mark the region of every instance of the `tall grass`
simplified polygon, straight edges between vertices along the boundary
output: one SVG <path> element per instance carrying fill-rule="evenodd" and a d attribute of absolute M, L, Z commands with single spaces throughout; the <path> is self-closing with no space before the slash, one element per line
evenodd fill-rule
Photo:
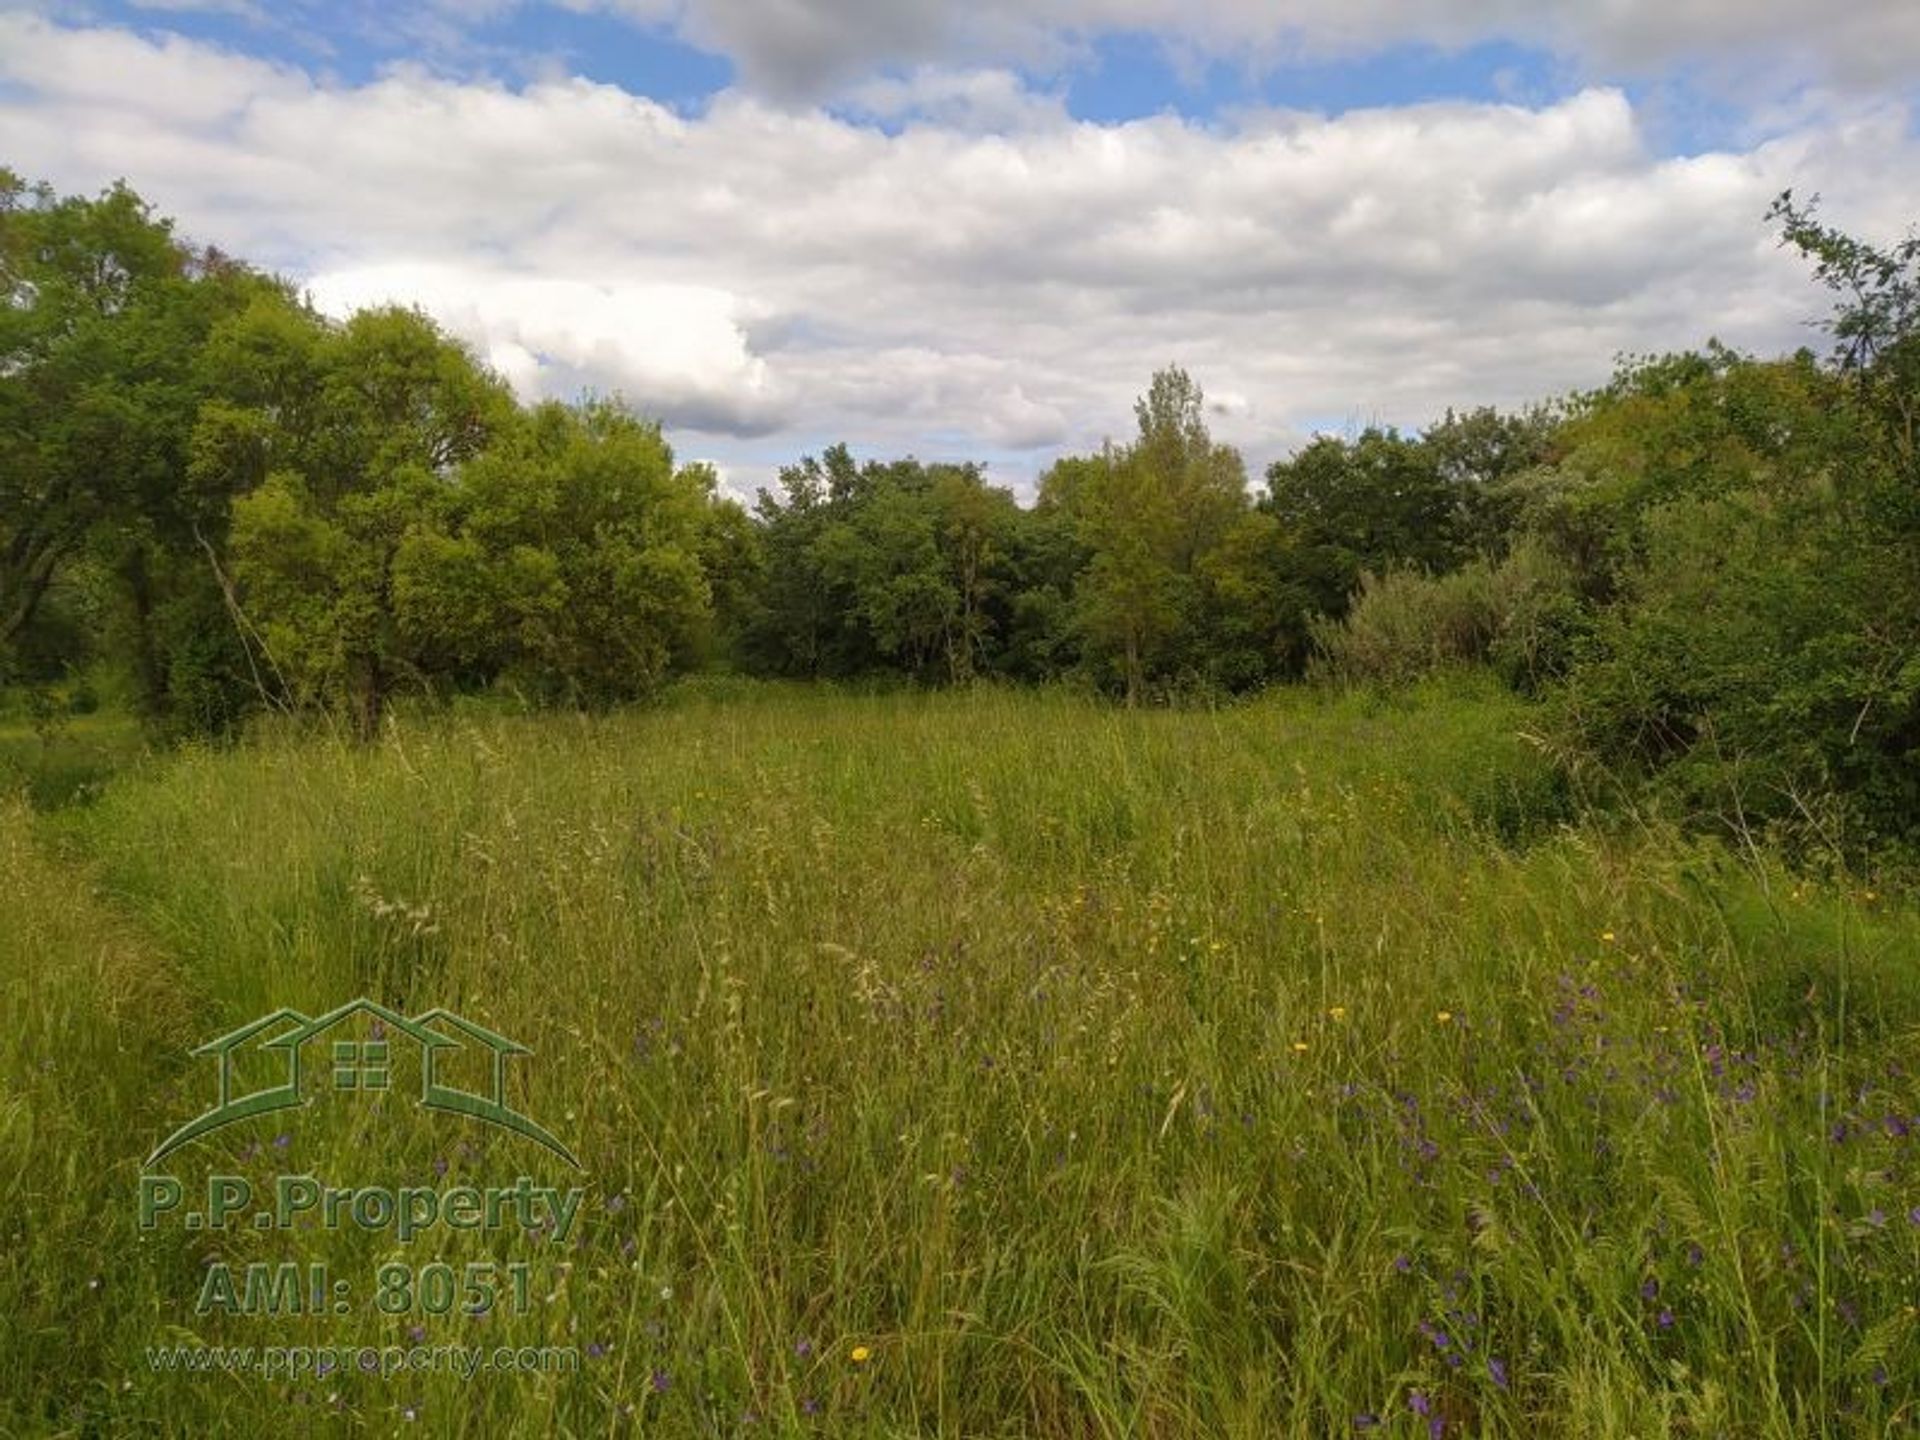
<path fill-rule="evenodd" d="M 364 751 L 307 739 L 194 755 L 116 782 L 90 807 L 0 829 L 22 867 L 4 895 L 35 938 L 4 943 L 29 976 L 3 1036 L 10 1157 L 43 1182 L 28 1264 L 0 1271 L 0 1418 L 24 1431 L 262 1433 L 322 1425 L 453 1434 L 1326 1435 L 1368 1428 L 1413 1435 L 1875 1435 L 1907 1422 L 1917 1397 L 1920 922 L 1860 882 L 1815 883 L 1663 832 L 1573 823 L 1514 702 L 1468 684 L 1388 703 L 1296 693 L 1211 713 L 1125 713 L 1043 693 L 854 697 L 773 689 L 703 696 L 605 719 L 475 717 L 403 724 Z M 150 1145 L 206 1099 L 186 1043 L 284 1004 L 315 1011 L 364 992 L 409 1012 L 445 1005 L 532 1046 L 522 1105 L 572 1144 L 590 1174 L 589 1216 L 564 1250 L 518 1238 L 417 1242 L 407 1259 L 532 1258 L 542 1277 L 531 1315 L 428 1322 L 429 1337 L 581 1346 L 578 1375 L 244 1380 L 150 1374 L 141 1347 L 174 1331 L 224 1343 L 411 1343 L 410 1321 L 375 1316 L 196 1322 L 191 1301 L 206 1258 L 320 1258 L 362 1277 L 398 1247 L 363 1235 L 132 1235 L 134 1178 Z M 340 1184 L 569 1177 L 522 1143 L 393 1106 L 374 1124 L 347 1108 L 231 1132 L 178 1158 L 184 1172 L 310 1170 Z M 88 1084 L 49 1088 L 36 1066 L 84 1035 Z M 106 936 L 142 955 L 140 987 L 88 969 Z M 69 1365 L 48 1365 L 32 1338 L 73 1335 Z"/>

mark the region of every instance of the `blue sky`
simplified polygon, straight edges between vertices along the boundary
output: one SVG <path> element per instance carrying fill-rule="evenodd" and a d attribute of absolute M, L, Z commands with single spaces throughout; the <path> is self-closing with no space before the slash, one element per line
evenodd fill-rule
<path fill-rule="evenodd" d="M 1379 421 L 1416 429 L 1450 406 L 1522 404 L 1603 380 L 1618 355 L 1721 340 L 1762 354 L 1804 343 L 1821 299 L 1761 221 L 1780 188 L 1821 192 L 1835 221 L 1889 239 L 1911 224 L 1920 175 L 1915 129 L 1920 11 L 1873 0 L 1428 0 L 731 0 L 429 0 L 400 7 L 360 0 L 0 0 L 0 162 L 74 192 L 124 177 L 189 234 L 288 274 L 335 314 L 382 302 L 423 307 L 529 396 L 616 391 L 665 421 L 683 456 L 713 460 L 740 492 L 839 437 L 867 453 L 979 459 L 1023 491 L 1053 457 L 1127 432 L 1134 398 L 1161 364 L 1183 363 L 1207 390 L 1215 432 L 1243 449 L 1253 473 L 1318 430 Z"/>

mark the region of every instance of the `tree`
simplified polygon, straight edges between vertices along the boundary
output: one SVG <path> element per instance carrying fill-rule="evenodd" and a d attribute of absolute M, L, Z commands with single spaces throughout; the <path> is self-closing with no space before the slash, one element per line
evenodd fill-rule
<path fill-rule="evenodd" d="M 1173 366 L 1157 372 L 1136 406 L 1137 437 L 1124 451 L 1110 448 L 1097 458 L 1062 461 L 1050 483 L 1055 494 L 1070 506 L 1089 558 L 1077 584 L 1076 607 L 1089 658 L 1116 671 L 1129 704 L 1137 704 L 1150 681 L 1169 672 L 1184 640 L 1203 629 L 1201 571 L 1208 557 L 1221 545 L 1247 507 L 1244 467 L 1236 451 L 1213 441 L 1204 422 L 1203 392 L 1182 369 Z"/>
<path fill-rule="evenodd" d="M 643 697 L 705 648 L 713 595 L 701 560 L 717 482 L 708 466 L 677 469 L 658 425 L 640 419 L 620 402 L 596 399 L 578 407 L 544 404 L 459 470 L 443 504 L 405 536 L 393 561 L 394 608 L 400 632 L 413 652 L 430 656 L 445 670 L 479 682 L 509 673 L 545 698 L 596 705 Z"/>
<path fill-rule="evenodd" d="M 0 169 L 0 647 L 10 643 L 32 619 L 57 574 L 108 521 L 129 519 L 165 496 L 191 423 L 192 403 L 183 372 L 191 362 L 195 338 L 186 252 L 172 239 L 171 229 L 122 183 L 95 199 L 59 199 L 44 185 L 30 189 L 12 172 Z"/>
<path fill-rule="evenodd" d="M 1816 221 L 1817 198 L 1806 207 L 1796 206 L 1790 189 L 1777 198 L 1766 217 L 1782 224 L 1782 241 L 1815 263 L 1815 277 L 1839 297 L 1835 312 L 1823 323 L 1835 339 L 1834 358 L 1842 371 L 1856 378 L 1860 393 L 1883 423 L 1900 465 L 1911 478 L 1916 472 L 1916 427 L 1920 425 L 1920 234 L 1912 232 L 1892 247 L 1879 247 Z"/>
<path fill-rule="evenodd" d="M 240 603 L 263 638 L 268 659 L 297 701 L 338 706 L 363 739 L 374 734 L 393 686 L 405 675 L 422 673 L 395 618 L 395 562 L 412 530 L 434 524 L 451 501 L 453 474 L 510 421 L 514 407 L 504 384 L 418 312 L 396 309 L 364 311 L 337 327 L 307 313 L 255 306 L 218 340 L 219 352 L 252 361 L 235 369 L 229 399 L 208 411 L 195 438 L 196 461 L 238 489 L 256 472 L 264 479 L 234 503 L 231 545 Z"/>
<path fill-rule="evenodd" d="M 1393 430 L 1370 427 L 1353 440 L 1318 436 L 1290 460 L 1275 462 L 1267 471 L 1268 493 L 1262 507 L 1277 518 L 1297 549 L 1319 551 L 1308 567 L 1318 574 L 1318 608 L 1330 615 L 1341 615 L 1362 571 L 1380 572 L 1400 565 L 1440 572 L 1460 562 L 1469 553 L 1461 491 L 1443 475 L 1435 449 Z"/>

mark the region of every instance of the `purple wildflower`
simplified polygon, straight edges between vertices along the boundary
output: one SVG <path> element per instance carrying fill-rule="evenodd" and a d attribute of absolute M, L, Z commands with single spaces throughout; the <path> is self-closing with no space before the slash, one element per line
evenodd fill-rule
<path fill-rule="evenodd" d="M 1510 1388 L 1508 1370 L 1504 1361 L 1497 1357 L 1490 1357 L 1488 1363 L 1490 1377 L 1498 1388 L 1505 1390 Z"/>
<path fill-rule="evenodd" d="M 664 1394 L 669 1390 L 671 1383 L 671 1376 L 667 1371 L 657 1369 L 652 1372 L 651 1385 L 655 1393 Z"/>

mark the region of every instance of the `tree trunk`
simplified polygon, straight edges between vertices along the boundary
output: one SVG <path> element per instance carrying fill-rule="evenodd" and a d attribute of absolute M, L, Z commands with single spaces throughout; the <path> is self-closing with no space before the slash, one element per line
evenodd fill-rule
<path fill-rule="evenodd" d="M 384 677 L 378 660 L 373 657 L 363 657 L 351 665 L 348 687 L 349 720 L 355 740 L 368 744 L 377 737 L 384 708 Z"/>
<path fill-rule="evenodd" d="M 120 576 L 126 586 L 132 614 L 132 659 L 139 691 L 138 704 L 141 712 L 149 718 L 159 718 L 165 714 L 169 705 L 166 671 L 160 660 L 153 632 L 154 586 L 148 547 L 142 540 L 130 544 L 121 559 Z"/>

